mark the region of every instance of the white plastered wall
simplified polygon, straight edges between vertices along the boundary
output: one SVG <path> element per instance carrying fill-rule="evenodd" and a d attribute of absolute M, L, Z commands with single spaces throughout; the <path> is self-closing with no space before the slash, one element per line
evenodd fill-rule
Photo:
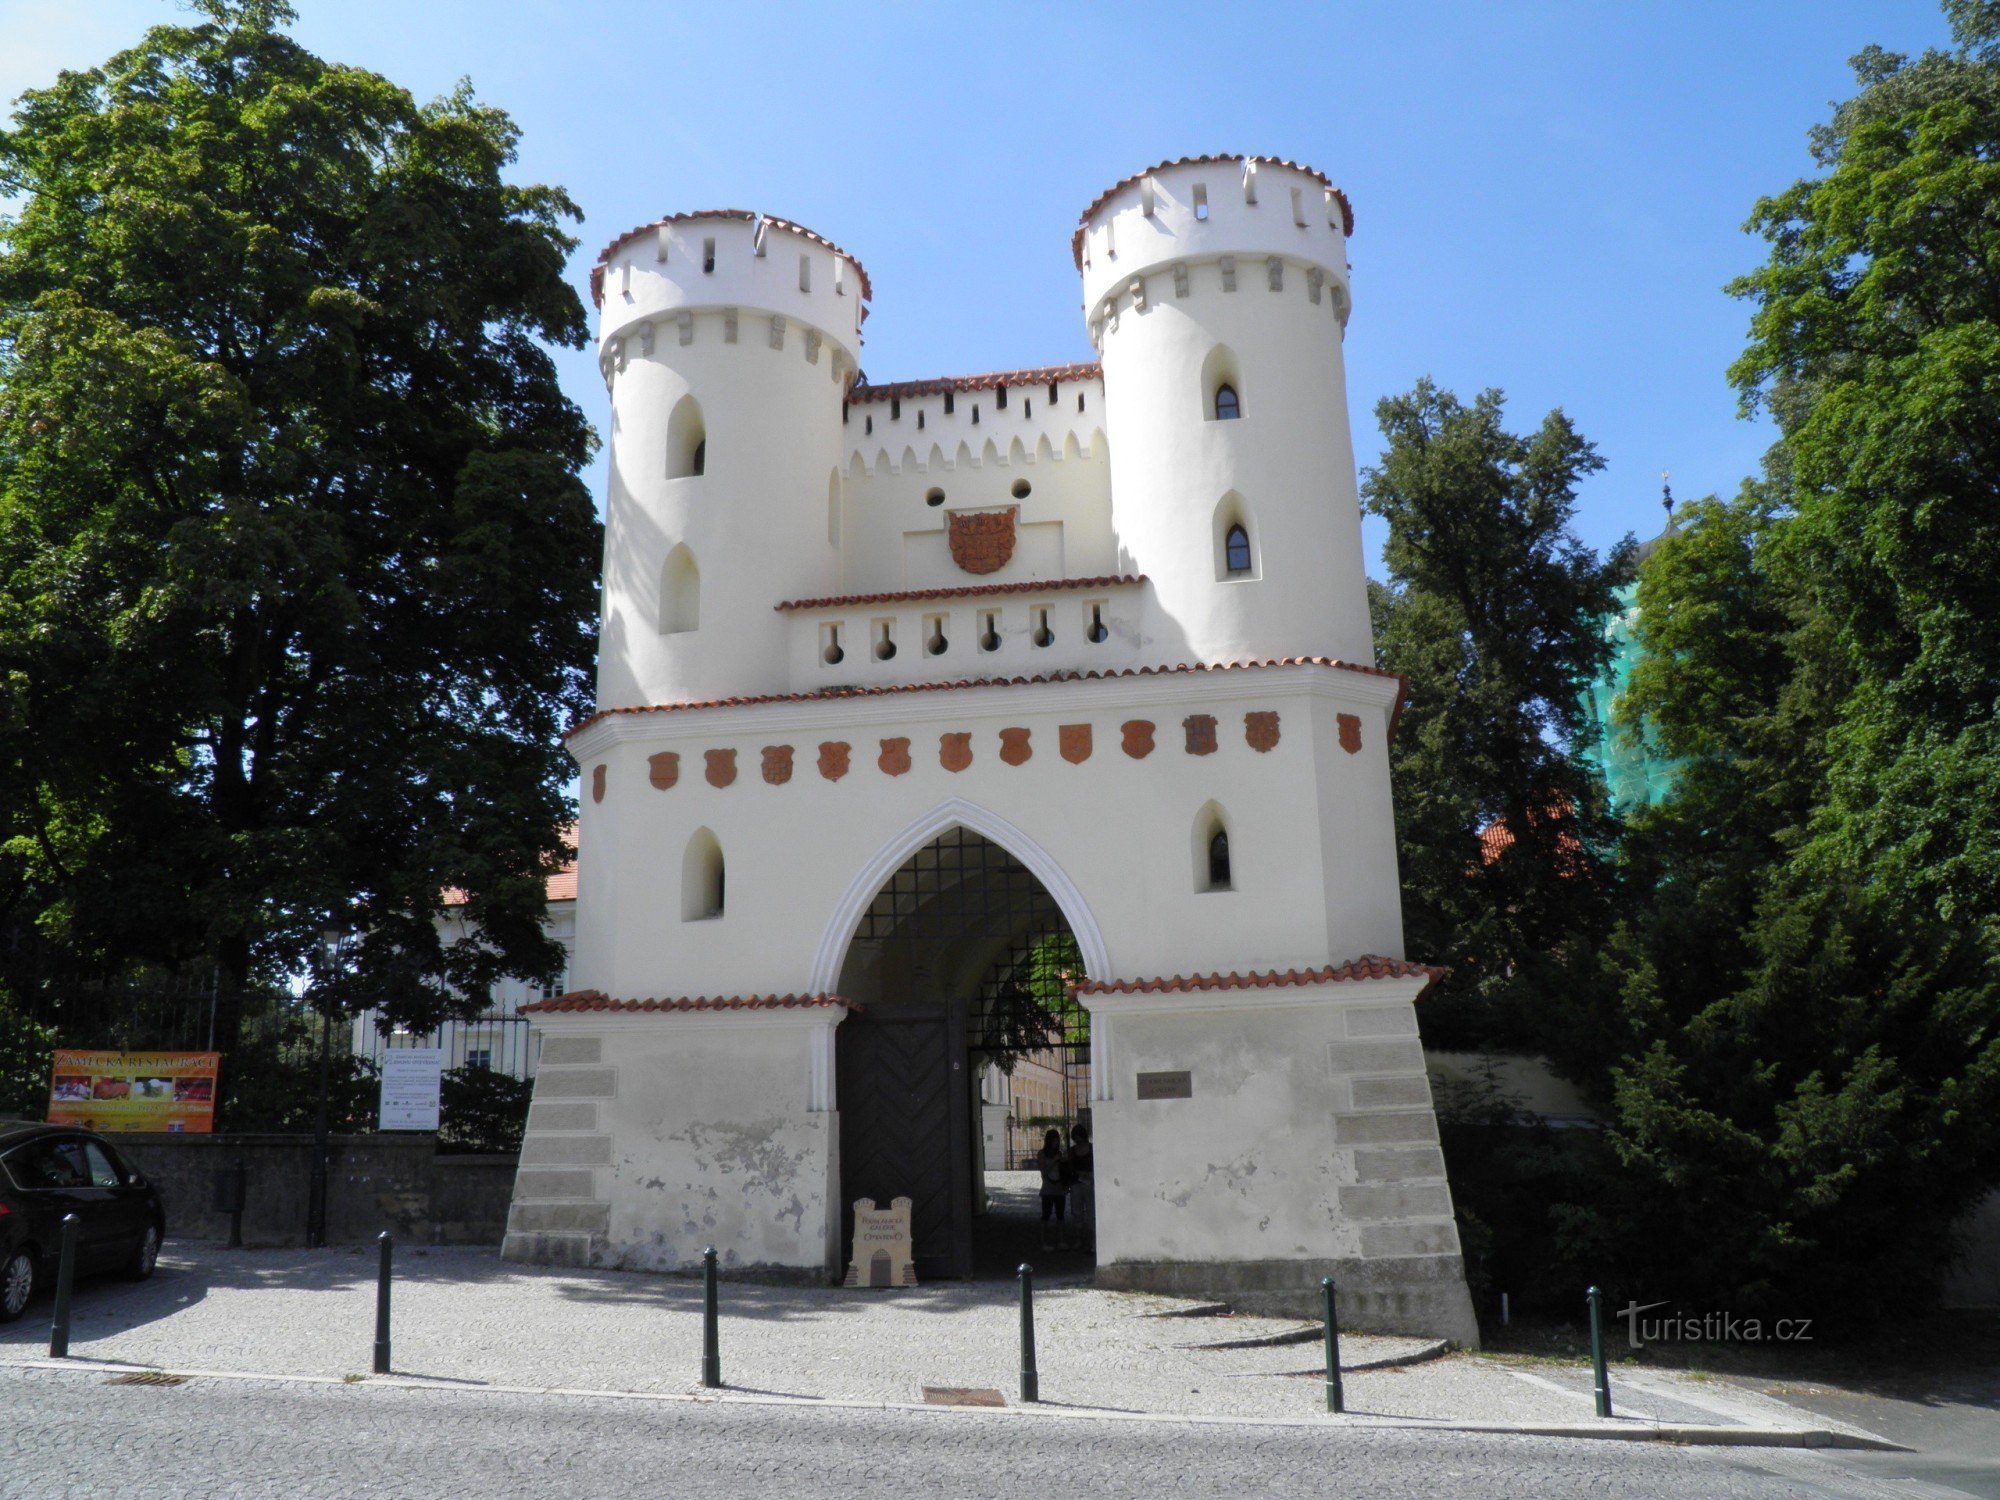
<path fill-rule="evenodd" d="M 572 742 L 589 782 L 605 766 L 605 800 L 583 802 L 578 984 L 622 998 L 792 992 L 835 984 L 839 960 L 823 951 L 843 901 L 865 905 L 888 874 L 867 885 L 870 863 L 906 857 L 902 835 L 951 798 L 975 804 L 1031 840 L 1074 887 L 1085 917 L 1103 936 L 1108 977 L 1323 965 L 1370 953 L 1402 956 L 1395 888 L 1395 853 L 1386 804 L 1367 796 L 1381 771 L 1395 682 L 1333 668 L 1291 667 L 1226 674 L 1193 674 L 605 718 Z M 684 846 L 701 827 L 719 839 L 727 866 L 728 910 L 718 919 L 682 922 L 678 883 Z M 1192 821 L 1210 800 L 1227 810 L 1235 862 L 1235 890 L 1197 893 L 1189 850 Z M 1361 750 L 1350 755 L 1315 728 L 1321 697 L 1362 721 Z M 1244 716 L 1254 711 L 1279 714 L 1279 743 L 1267 752 L 1249 746 Z M 940 765 L 940 735 L 971 733 L 974 763 L 956 774 Z M 1188 754 L 1184 719 L 1205 713 L 1218 721 L 1214 754 Z M 1326 862 L 1318 815 L 1322 803 L 1345 807 L 1337 861 Z M 1074 765 L 1059 754 L 1061 725 L 1091 725 L 1091 757 Z M 1143 718 L 1155 724 L 1152 753 L 1136 760 L 1122 749 L 1122 723 Z M 850 769 L 839 781 L 824 780 L 816 762 L 823 742 L 849 743 Z M 1028 728 L 1031 759 L 1018 767 L 999 760 L 1001 727 Z M 792 746 L 790 780 L 771 786 L 761 773 L 765 746 Z M 878 766 L 883 738 L 908 738 L 911 769 L 889 776 Z M 719 789 L 705 779 L 709 750 L 734 750 L 735 780 Z M 649 783 L 650 757 L 678 755 L 676 785 L 663 792 Z"/>

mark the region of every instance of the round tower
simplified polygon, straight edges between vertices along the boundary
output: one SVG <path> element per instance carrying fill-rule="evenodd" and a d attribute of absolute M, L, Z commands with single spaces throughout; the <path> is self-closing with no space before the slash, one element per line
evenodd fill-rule
<path fill-rule="evenodd" d="M 1086 209 L 1073 240 L 1089 328 L 1104 365 L 1114 529 L 1130 570 L 1145 573 L 1179 637 L 1160 644 L 1203 663 L 1321 654 L 1363 664 L 1373 661 L 1342 350 L 1350 300 L 1345 245 L 1353 224 L 1347 198 L 1312 168 L 1267 158 L 1197 157 L 1163 164 L 1115 184 Z"/>
<path fill-rule="evenodd" d="M 778 692 L 787 684 L 787 620 L 772 607 L 780 600 L 836 592 L 839 568 L 832 514 L 838 502 L 842 401 L 855 373 L 869 283 L 860 264 L 826 239 L 785 221 L 740 210 L 676 214 L 628 233 L 607 247 L 591 277 L 600 316 L 599 361 L 611 394 L 610 467 L 598 684 L 599 708 Z"/>

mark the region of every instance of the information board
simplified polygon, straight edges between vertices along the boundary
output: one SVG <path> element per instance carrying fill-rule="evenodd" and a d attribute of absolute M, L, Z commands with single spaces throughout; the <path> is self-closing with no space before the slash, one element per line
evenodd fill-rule
<path fill-rule="evenodd" d="M 212 1133 L 220 1054 L 215 1052 L 137 1052 L 58 1050 L 54 1055 L 48 1118 L 51 1123 L 75 1125 L 102 1132 Z"/>
<path fill-rule="evenodd" d="M 441 1048 L 391 1048 L 382 1052 L 378 1129 L 384 1131 L 406 1130 L 435 1131 L 439 1127 L 442 1054 Z"/>

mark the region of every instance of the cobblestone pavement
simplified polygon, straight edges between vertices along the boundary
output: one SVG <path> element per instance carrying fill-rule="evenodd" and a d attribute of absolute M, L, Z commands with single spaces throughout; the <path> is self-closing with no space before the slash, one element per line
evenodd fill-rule
<path fill-rule="evenodd" d="M 395 1266 L 394 1371 L 444 1381 L 570 1390 L 687 1393 L 699 1388 L 700 1284 L 675 1277 L 510 1265 L 486 1248 L 400 1249 Z M 78 1288 L 71 1355 L 179 1370 L 344 1376 L 372 1368 L 375 1256 L 371 1249 L 229 1251 L 213 1245 L 173 1243 L 149 1283 L 94 1280 Z M 1018 1303 L 1010 1282 L 972 1281 L 890 1292 L 723 1282 L 722 1376 L 733 1392 L 815 1399 L 923 1404 L 927 1387 L 971 1388 L 1018 1396 Z M 1273 1318 L 1156 1316 L 1193 1305 L 1161 1297 L 1106 1291 L 1073 1282 L 1039 1289 L 1035 1304 L 1041 1399 L 1053 1408 L 1194 1416 L 1315 1418 L 1325 1414 L 1319 1342 L 1221 1350 L 1191 1346 L 1298 1331 L 1303 1325 Z M 1517 1368 L 1476 1356 L 1456 1355 L 1404 1368 L 1346 1375 L 1348 1411 L 1382 1416 L 1536 1424 L 1594 1421 L 1586 1368 L 1546 1365 Z M 1795 1427 L 1837 1425 L 1766 1396 L 1650 1372 L 1619 1388 L 1619 1421 Z M 27 1361 L 47 1354 L 48 1302 L 0 1332 L 0 1361 Z M 1420 1340 L 1346 1336 L 1341 1347 L 1347 1365 L 1421 1349 Z"/>
<path fill-rule="evenodd" d="M 1715 1500 L 1936 1495 L 1930 1488 L 1882 1484 L 1841 1466 L 1838 1456 L 1405 1429 L 1023 1417 L 1018 1413 L 894 1411 L 514 1394 L 468 1388 L 415 1388 L 200 1378 L 169 1389 L 112 1385 L 101 1372 L 0 1369 L 0 1496 L 8 1500 L 109 1493 L 179 1496 L 673 1496 L 680 1500 L 728 1496 L 1149 1496 L 1532 1496 L 1711 1497 Z"/>

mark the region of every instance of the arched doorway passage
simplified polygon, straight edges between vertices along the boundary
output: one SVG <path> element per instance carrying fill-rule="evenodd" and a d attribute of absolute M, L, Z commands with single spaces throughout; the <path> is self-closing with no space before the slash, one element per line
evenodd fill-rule
<path fill-rule="evenodd" d="M 967 828 L 954 825 L 909 856 L 879 890 L 856 925 L 840 971 L 839 992 L 860 1004 L 835 1033 L 844 1247 L 852 1244 L 852 1204 L 857 1199 L 912 1199 L 913 1253 L 919 1279 L 933 1280 L 1012 1270 L 1024 1249 L 1037 1249 L 1038 1265 L 1057 1270 L 1039 1247 L 1035 1179 L 1025 1176 L 1044 1131 L 1088 1122 L 1089 1016 L 1070 998 L 1062 978 L 1083 968 L 1077 940 L 1057 903 L 1034 873 L 1001 845 Z M 1091 1264 L 1080 1246 L 1064 1257 L 1078 1270 Z"/>

